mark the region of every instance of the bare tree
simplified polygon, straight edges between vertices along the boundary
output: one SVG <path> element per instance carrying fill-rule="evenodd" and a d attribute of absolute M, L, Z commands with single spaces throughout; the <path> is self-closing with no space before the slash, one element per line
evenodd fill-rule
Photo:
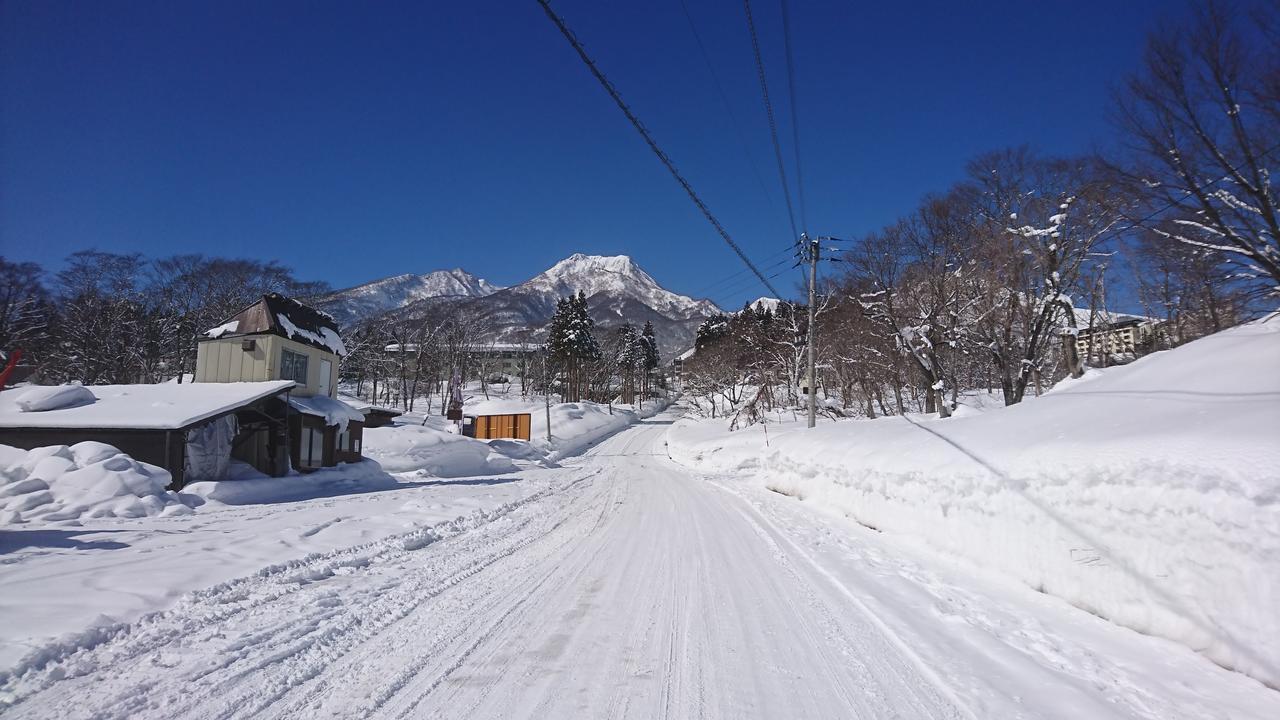
<path fill-rule="evenodd" d="M 20 349 L 31 359 L 38 360 L 45 349 L 49 335 L 49 325 L 52 308 L 50 295 L 41 282 L 42 270 L 38 265 L 29 262 L 13 263 L 0 258 L 0 352 L 7 354 Z"/>
<path fill-rule="evenodd" d="M 1160 30 L 1149 41 L 1142 71 L 1130 79 L 1116 102 L 1116 118 L 1127 139 L 1136 167 L 1124 172 L 1149 199 L 1151 230 L 1167 239 L 1212 252 L 1233 265 L 1237 275 L 1256 280 L 1264 293 L 1280 294 L 1280 200 L 1271 180 L 1280 150 L 1280 36 L 1280 2 L 1255 3 L 1248 15 L 1218 2 L 1201 3 L 1190 26 Z"/>

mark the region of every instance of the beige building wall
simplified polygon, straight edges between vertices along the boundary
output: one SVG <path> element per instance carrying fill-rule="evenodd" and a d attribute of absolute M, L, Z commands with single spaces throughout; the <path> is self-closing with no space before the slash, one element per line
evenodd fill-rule
<path fill-rule="evenodd" d="M 321 374 L 324 362 L 328 360 L 328 396 L 336 395 L 338 376 L 338 356 L 321 349 L 275 335 L 265 334 L 246 338 L 242 336 L 203 341 L 198 346 L 195 382 L 246 382 L 279 380 L 283 348 L 307 356 L 307 382 L 291 391 L 294 395 L 309 396 L 317 394 L 321 387 Z M 254 350 L 245 351 L 241 343 L 246 339 L 254 340 Z"/>

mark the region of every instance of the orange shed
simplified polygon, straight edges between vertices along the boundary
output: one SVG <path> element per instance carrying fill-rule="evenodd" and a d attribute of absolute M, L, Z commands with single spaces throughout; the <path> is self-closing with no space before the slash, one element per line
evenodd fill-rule
<path fill-rule="evenodd" d="M 516 439 L 529 440 L 531 436 L 531 413 L 513 414 L 468 416 L 464 420 L 464 434 L 478 439 Z"/>

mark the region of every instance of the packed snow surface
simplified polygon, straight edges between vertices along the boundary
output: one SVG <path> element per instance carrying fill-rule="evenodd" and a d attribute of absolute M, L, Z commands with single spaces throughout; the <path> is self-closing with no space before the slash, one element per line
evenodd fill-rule
<path fill-rule="evenodd" d="M 1180 642 L 1223 664 L 1280 688 L 1280 415 L 1280 318 L 1236 328 L 1061 386 L 1044 396 L 1013 407 L 947 419 L 826 421 L 811 432 L 792 421 L 770 425 L 767 440 L 760 425 L 729 434 L 723 422 L 687 422 L 672 435 L 671 456 L 702 469 L 745 471 L 769 488 L 848 515 L 867 526 L 1004 573 L 1028 585 L 1125 626 Z"/>
<path fill-rule="evenodd" d="M 29 451 L 0 445 L 0 526 L 37 521 L 76 521 L 95 518 L 130 518 L 191 513 L 191 508 L 179 495 L 167 490 L 172 476 L 162 468 L 134 460 L 113 447 L 99 442 L 86 441 L 70 446 L 61 445 L 37 448 Z"/>
<path fill-rule="evenodd" d="M 22 407 L 23 397 L 38 390 L 32 387 L 17 388 L 0 392 L 0 427 L 106 428 L 169 429 L 183 428 L 261 398 L 280 393 L 295 386 L 292 381 L 271 381 L 267 382 L 205 383 L 174 383 L 84 386 L 78 390 L 63 390 L 80 386 L 64 386 L 54 389 L 54 393 L 73 392 L 83 398 L 93 398 L 92 402 L 85 405 L 74 405 L 35 412 L 24 411 Z"/>
<path fill-rule="evenodd" d="M 0 571 L 7 632 L 93 607 L 111 615 L 54 641 L 38 642 L 0 674 L 0 701 L 12 718 L 471 718 L 1044 718 L 1255 719 L 1280 715 L 1280 694 L 1166 640 L 1138 635 L 1013 583 L 956 568 L 839 517 L 828 517 L 731 475 L 696 475 L 665 457 L 669 415 L 622 431 L 556 467 L 526 468 L 515 476 L 406 484 L 399 489 L 281 504 L 221 507 L 194 517 L 105 522 L 64 535 L 0 536 L 10 549 Z M 161 611 L 139 614 L 137 605 L 168 589 Z"/>

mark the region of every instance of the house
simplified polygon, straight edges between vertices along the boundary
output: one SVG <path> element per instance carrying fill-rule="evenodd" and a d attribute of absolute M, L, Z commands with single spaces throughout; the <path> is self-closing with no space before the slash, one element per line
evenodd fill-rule
<path fill-rule="evenodd" d="M 97 441 L 111 445 L 138 460 L 162 467 L 171 473 L 173 490 L 196 481 L 225 479 L 232 459 L 242 461 L 267 474 L 278 477 L 288 472 L 288 396 L 295 382 L 278 380 L 263 382 L 231 382 L 218 385 L 183 383 L 84 386 L 26 386 L 0 392 L 0 443 L 26 449 L 54 445 L 71 445 L 83 441 Z M 39 404 L 31 402 L 35 398 L 56 400 Z M 71 399 L 57 401 L 59 395 Z"/>
<path fill-rule="evenodd" d="M 683 381 L 685 367 L 688 362 L 696 353 L 696 347 L 692 347 L 678 355 L 672 362 L 672 375 L 677 382 Z"/>
<path fill-rule="evenodd" d="M 198 344 L 195 384 L 285 380 L 295 383 L 289 397 L 289 452 L 293 467 L 304 471 L 360 459 L 365 415 L 336 399 L 339 358 L 346 353 L 336 322 L 328 315 L 287 297 L 274 293 L 264 296 L 217 327 L 208 331 Z"/>

